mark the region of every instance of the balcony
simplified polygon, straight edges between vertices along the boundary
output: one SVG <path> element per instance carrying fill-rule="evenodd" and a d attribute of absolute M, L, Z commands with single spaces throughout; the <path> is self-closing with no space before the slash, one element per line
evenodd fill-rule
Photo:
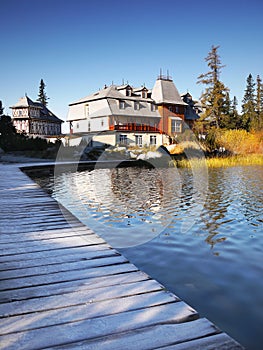
<path fill-rule="evenodd" d="M 112 125 L 110 126 L 110 130 L 123 131 L 129 131 L 140 132 L 138 131 L 145 132 L 162 132 L 157 127 L 144 124 L 139 125 L 134 123 L 127 123 L 129 124 L 117 125 Z"/>

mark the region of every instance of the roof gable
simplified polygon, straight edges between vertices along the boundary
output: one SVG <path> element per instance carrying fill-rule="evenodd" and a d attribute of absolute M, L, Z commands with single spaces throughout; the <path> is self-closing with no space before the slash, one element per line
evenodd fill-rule
<path fill-rule="evenodd" d="M 53 122 L 60 122 L 60 123 L 64 122 L 64 121 L 60 119 L 52 112 L 45 106 L 41 103 L 32 101 L 28 96 L 25 96 L 21 98 L 20 97 L 19 101 L 13 106 L 9 108 L 15 109 L 22 108 L 28 108 L 32 107 L 36 108 L 40 110 L 40 115 L 39 117 L 35 117 L 33 118 L 37 118 L 50 121 Z"/>
<path fill-rule="evenodd" d="M 10 107 L 10 108 L 14 109 L 12 108 L 18 108 L 31 107 L 29 106 L 33 107 L 42 108 L 38 106 L 37 105 L 37 104 L 31 100 L 28 96 L 23 96 L 25 97 L 21 97 L 19 100 L 14 106 Z"/>
<path fill-rule="evenodd" d="M 171 79 L 166 79 L 160 78 L 158 79 L 157 79 L 154 86 L 152 90 L 152 94 L 151 96 L 154 101 L 158 104 L 166 103 L 171 104 L 183 105 L 187 105 L 181 98 L 181 97 L 175 85 Z"/>

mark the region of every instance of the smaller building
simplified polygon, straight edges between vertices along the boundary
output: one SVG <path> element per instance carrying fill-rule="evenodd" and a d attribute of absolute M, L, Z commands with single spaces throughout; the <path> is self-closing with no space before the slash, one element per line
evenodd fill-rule
<path fill-rule="evenodd" d="M 19 100 L 14 106 L 10 107 L 12 110 L 12 118 L 13 124 L 18 132 L 27 134 L 29 136 L 35 136 L 47 138 L 56 138 L 61 137 L 61 124 L 64 122 L 56 116 L 45 106 L 39 102 L 35 102 L 31 100 L 28 96 L 21 97 Z"/>
<path fill-rule="evenodd" d="M 188 92 L 181 94 L 181 97 L 183 101 L 187 104 L 185 111 L 185 119 L 190 128 L 192 129 L 196 120 L 200 118 L 200 114 L 202 113 L 202 107 L 200 102 L 196 100 L 193 100 L 192 95 Z"/>

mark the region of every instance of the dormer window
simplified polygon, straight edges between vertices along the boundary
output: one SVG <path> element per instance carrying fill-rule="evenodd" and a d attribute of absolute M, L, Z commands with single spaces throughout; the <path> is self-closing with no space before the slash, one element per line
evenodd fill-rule
<path fill-rule="evenodd" d="M 125 101 L 121 100 L 119 102 L 119 108 L 121 109 L 125 109 Z"/>
<path fill-rule="evenodd" d="M 147 98 L 147 92 L 146 91 L 142 91 L 142 98 Z"/>
<path fill-rule="evenodd" d="M 154 111 L 152 112 L 156 111 L 156 105 L 153 103 L 151 103 L 151 111 Z"/>
<path fill-rule="evenodd" d="M 89 104 L 86 104 L 85 107 L 85 116 L 88 117 L 89 115 Z"/>
<path fill-rule="evenodd" d="M 135 101 L 134 104 L 134 108 L 135 110 L 139 110 L 140 109 L 140 105 L 138 101 Z"/>
<path fill-rule="evenodd" d="M 126 96 L 130 96 L 129 97 L 131 96 L 131 92 L 132 92 L 130 88 L 127 88 L 126 91 Z"/>

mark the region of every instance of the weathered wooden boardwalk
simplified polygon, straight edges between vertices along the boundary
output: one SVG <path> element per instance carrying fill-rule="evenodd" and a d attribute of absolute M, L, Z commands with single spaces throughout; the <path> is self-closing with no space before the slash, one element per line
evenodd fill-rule
<path fill-rule="evenodd" d="M 165 350 L 202 349 L 243 349 L 240 345 L 206 319 L 200 318 L 197 312 L 136 267 L 68 212 L 60 208 L 57 202 L 50 197 L 14 165 L 0 164 L 0 201 L 1 205 L 0 220 L 0 245 L 1 249 L 0 268 L 0 349 L 28 350 L 33 349 L 53 349 L 126 350 L 161 349 Z"/>

